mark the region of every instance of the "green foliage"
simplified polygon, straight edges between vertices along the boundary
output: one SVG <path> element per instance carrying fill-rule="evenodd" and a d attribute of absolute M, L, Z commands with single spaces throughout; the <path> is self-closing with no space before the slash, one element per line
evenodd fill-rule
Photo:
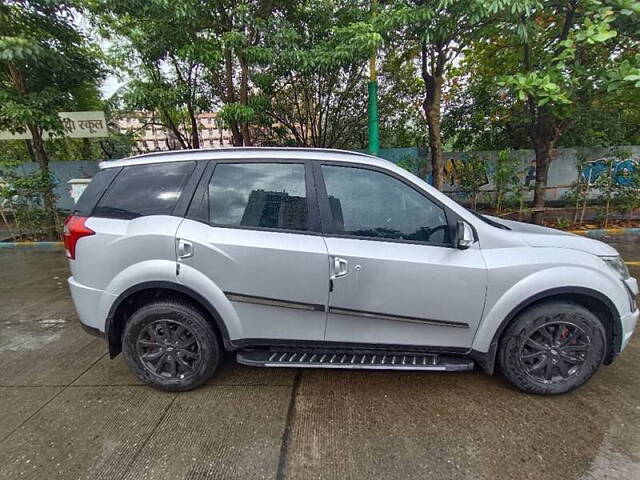
<path fill-rule="evenodd" d="M 342 148 L 362 148 L 366 143 L 366 113 L 367 93 L 365 69 L 366 59 L 372 45 L 370 26 L 363 23 L 367 16 L 367 10 L 361 8 L 369 2 L 351 2 L 344 0 L 318 2 L 309 0 L 297 3 L 287 11 L 287 16 L 278 22 L 279 33 L 264 39 L 274 52 L 272 64 L 257 69 L 251 80 L 259 86 L 259 93 L 263 100 L 257 109 L 255 102 L 249 102 L 256 113 L 256 123 L 265 118 L 277 126 L 267 133 L 273 134 L 271 144 Z M 257 141 L 262 141 L 266 132 L 263 128 L 258 134 Z"/>
<path fill-rule="evenodd" d="M 569 5 L 552 13 L 547 5 L 543 3 L 523 19 L 514 20 L 524 28 L 515 35 L 513 47 L 524 49 L 525 59 L 521 67 L 523 71 L 501 76 L 498 85 L 509 89 L 519 102 L 529 102 L 529 106 L 546 107 L 545 113 L 561 118 L 568 118 L 575 110 L 566 106 L 576 103 L 582 89 L 588 88 L 595 80 L 606 90 L 621 82 L 611 82 L 613 72 L 623 71 L 621 78 L 623 82 L 635 81 L 635 70 L 628 62 L 617 62 L 615 58 L 602 58 L 603 63 L 586 61 L 588 54 L 601 52 L 605 44 L 617 36 L 615 21 L 620 14 L 620 9 L 612 8 L 596 0 L 591 0 Z M 631 13 L 636 6 L 630 4 L 627 10 Z"/>
<path fill-rule="evenodd" d="M 583 173 L 587 164 L 587 158 L 584 151 L 578 151 L 576 155 L 576 170 L 578 173 L 576 180 L 571 184 L 569 189 L 564 194 L 565 200 L 571 205 L 575 205 L 574 216 L 574 222 L 581 226 L 584 218 L 584 212 L 587 205 L 590 188 L 591 179 L 584 177 Z"/>
<path fill-rule="evenodd" d="M 496 193 L 495 204 L 497 214 L 500 215 L 505 205 L 505 201 L 510 196 L 517 195 L 521 190 L 520 179 L 518 173 L 519 163 L 517 159 L 512 155 L 510 150 L 506 149 L 499 152 L 496 162 L 495 169 L 493 173 L 493 182 L 495 186 Z"/>
<path fill-rule="evenodd" d="M 525 16 L 507 16 L 497 23 L 486 27 L 481 38 L 470 42 L 455 73 L 458 78 L 452 86 L 443 127 L 444 135 L 453 138 L 454 149 L 496 149 L 508 147 L 518 149 L 531 143 L 532 112 L 555 122 L 545 135 L 559 134 L 555 146 L 562 147 L 632 144 L 640 143 L 640 130 L 632 126 L 640 123 L 640 90 L 635 84 L 640 58 L 637 54 L 640 43 L 640 22 L 634 10 L 640 3 L 631 1 L 597 2 L 575 2 L 577 9 L 568 26 L 566 40 L 561 40 L 568 7 L 572 2 L 555 5 L 548 2 L 541 2 Z"/>
<path fill-rule="evenodd" d="M 424 85 L 415 62 L 407 61 L 403 56 L 403 52 L 391 47 L 381 52 L 381 65 L 378 87 L 381 143 L 385 148 L 416 146 L 427 145 L 426 125 L 421 112 L 421 106 L 424 95 Z"/>
<path fill-rule="evenodd" d="M 459 188 L 464 192 L 468 194 L 471 202 L 471 208 L 475 210 L 477 206 L 478 197 L 482 186 L 486 184 L 488 171 L 486 161 L 482 158 L 476 155 L 467 155 L 458 163 L 458 167 Z"/>
<path fill-rule="evenodd" d="M 84 85 L 95 85 L 101 75 L 97 53 L 75 26 L 73 22 L 74 9 L 79 6 L 75 3 L 42 0 L 31 0 L 23 2 L 13 2 L 0 4 L 0 128 L 18 132 L 24 131 L 27 125 L 53 132 L 62 132 L 62 127 L 56 112 L 72 110 L 75 106 L 74 93 Z"/>
<path fill-rule="evenodd" d="M 37 169 L 31 173 L 25 175 L 20 171 L 18 162 L 0 162 L 0 208 L 3 212 L 2 219 L 7 229 L 15 240 L 30 240 L 34 241 L 51 239 L 51 234 L 49 222 L 49 214 L 44 207 L 44 198 L 48 193 L 49 186 L 54 184 L 54 180 L 50 173 Z M 56 213 L 55 219 L 57 223 L 56 230 L 61 231 L 60 217 Z M 11 222 L 5 212 L 10 214 Z"/>
<path fill-rule="evenodd" d="M 559 229 L 564 230 L 568 229 L 571 225 L 571 222 L 565 217 L 558 217 L 556 220 L 555 227 Z"/>
<path fill-rule="evenodd" d="M 249 106 L 242 105 L 238 103 L 226 103 L 220 111 L 219 114 L 222 119 L 228 125 L 232 122 L 248 122 L 254 119 L 255 115 L 254 109 Z"/>

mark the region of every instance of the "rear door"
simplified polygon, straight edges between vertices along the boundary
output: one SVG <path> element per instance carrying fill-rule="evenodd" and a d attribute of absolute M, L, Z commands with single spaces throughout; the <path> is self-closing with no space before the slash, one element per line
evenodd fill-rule
<path fill-rule="evenodd" d="M 104 193 L 95 191 L 91 184 L 88 189 L 89 195 L 81 198 L 76 213 L 81 215 L 91 213 L 85 225 L 96 233 L 78 241 L 76 260 L 70 263 L 74 280 L 85 286 L 118 294 L 122 292 L 109 290 L 118 286 L 110 283 L 117 277 L 143 282 L 145 278 L 135 279 L 133 271 L 146 272 L 154 271 L 163 280 L 175 280 L 175 235 L 182 218 L 175 211 L 186 200 L 183 191 L 188 190 L 192 179 L 202 173 L 201 167 L 191 160 L 126 166 L 116 170 L 112 169 L 98 175 L 96 187 L 107 188 Z M 134 266 L 148 266 L 137 270 Z M 96 206 L 89 205 L 98 201 Z"/>
<path fill-rule="evenodd" d="M 301 160 L 212 161 L 204 175 L 188 214 L 178 229 L 178 242 L 185 241 L 192 245 L 192 255 L 180 261 L 194 268 L 206 275 L 221 289 L 232 303 L 240 319 L 242 330 L 235 339 L 294 340 L 322 340 L 324 336 L 329 279 L 328 254 L 321 234 L 310 163 Z"/>
<path fill-rule="evenodd" d="M 390 172 L 373 167 L 325 164 L 316 166 L 322 208 L 328 223 L 325 237 L 330 257 L 332 284 L 330 295 L 326 340 L 338 342 L 439 347 L 450 349 L 466 349 L 470 346 L 484 306 L 486 283 L 486 268 L 477 244 L 468 250 L 453 249 L 451 228 L 447 210 L 407 180 Z"/>

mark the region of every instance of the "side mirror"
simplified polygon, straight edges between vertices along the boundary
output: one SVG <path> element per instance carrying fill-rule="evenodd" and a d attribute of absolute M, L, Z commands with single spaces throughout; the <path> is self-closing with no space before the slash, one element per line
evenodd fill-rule
<path fill-rule="evenodd" d="M 463 221 L 458 221 L 456 231 L 456 248 L 461 250 L 468 249 L 473 244 L 475 239 L 472 227 L 467 223 Z"/>

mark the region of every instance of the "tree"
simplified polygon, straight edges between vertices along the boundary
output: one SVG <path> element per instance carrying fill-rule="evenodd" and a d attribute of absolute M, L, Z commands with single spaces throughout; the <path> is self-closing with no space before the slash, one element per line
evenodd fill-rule
<path fill-rule="evenodd" d="M 186 0 L 179 2 L 168 2 L 161 0 L 96 0 L 92 9 L 97 24 L 117 42 L 112 54 L 116 68 L 125 69 L 132 79 L 123 98 L 125 104 L 131 108 L 155 112 L 155 119 L 165 126 L 179 142 L 181 148 L 199 148 L 196 114 L 204 109 L 218 108 L 220 117 L 231 130 L 234 146 L 253 145 L 251 125 L 259 116 L 253 93 L 252 74 L 272 60 L 273 52 L 269 39 L 278 35 L 278 26 L 287 16 L 290 2 L 283 0 Z M 190 132 L 185 137 L 180 131 Z"/>
<path fill-rule="evenodd" d="M 198 114 L 211 108 L 214 99 L 206 77 L 206 72 L 199 49 L 203 43 L 197 37 L 200 20 L 196 2 L 169 3 L 155 0 L 143 1 L 99 0 L 90 4 L 94 23 L 98 26 L 103 36 L 112 42 L 109 57 L 110 63 L 122 77 L 130 80 L 117 92 L 112 102 L 124 110 L 149 112 L 149 116 L 143 116 L 142 128 L 156 124 L 166 129 L 181 149 L 200 148 Z M 217 60 L 221 57 L 214 48 L 211 55 Z"/>
<path fill-rule="evenodd" d="M 495 19 L 498 14 L 508 9 L 512 12 L 524 11 L 529 3 L 521 1 L 494 0 L 453 1 L 449 0 L 397 0 L 388 3 L 384 12 L 373 20 L 384 34 L 388 42 L 396 42 L 404 49 L 413 54 L 413 59 L 417 58 L 424 87 L 423 108 L 427 125 L 434 187 L 443 189 L 444 179 L 444 164 L 441 125 L 443 93 L 446 77 L 455 64 L 455 60 L 469 43 L 481 33 L 483 29 Z M 420 173 L 426 177 L 426 164 Z"/>
<path fill-rule="evenodd" d="M 255 111 L 270 119 L 270 123 L 281 127 L 280 142 L 304 146 L 330 148 L 361 148 L 365 142 L 366 112 L 366 80 L 365 69 L 368 46 L 345 45 L 348 38 L 344 31 L 353 21 L 366 19 L 367 11 L 361 9 L 359 4 L 345 0 L 318 2 L 307 0 L 289 9 L 286 16 L 271 28 L 277 29 L 277 34 L 265 37 L 265 45 L 271 53 L 268 65 L 256 67 L 252 82 L 260 89 L 260 104 L 256 101 Z"/>
<path fill-rule="evenodd" d="M 49 168 L 49 156 L 46 150 L 43 131 L 62 134 L 63 128 L 57 113 L 61 111 L 70 110 L 74 104 L 74 94 L 83 86 L 96 84 L 101 74 L 98 56 L 74 24 L 74 15 L 82 5 L 73 1 L 57 2 L 46 0 L 22 0 L 0 4 L 0 128 L 16 132 L 28 130 L 32 137 L 30 144 L 34 157 L 39 164 L 43 177 L 49 179 L 42 193 L 45 209 L 47 213 L 50 234 L 55 231 L 55 204 Z"/>
<path fill-rule="evenodd" d="M 388 148 L 396 147 L 425 146 L 428 137 L 426 133 L 427 128 L 426 119 L 421 108 L 423 97 L 423 84 L 419 72 L 419 65 L 404 58 L 406 53 L 391 46 L 381 51 L 380 58 L 381 67 L 379 74 L 379 103 L 381 144 Z M 424 162 L 421 162 L 421 167 L 424 173 Z"/>
<path fill-rule="evenodd" d="M 505 24 L 502 30 L 504 37 L 509 39 L 509 48 L 521 49 L 521 61 L 516 65 L 520 72 L 504 75 L 501 82 L 514 96 L 514 106 L 522 108 L 528 121 L 526 131 L 535 152 L 536 172 L 532 220 L 537 224 L 543 221 L 548 172 L 553 150 L 562 133 L 566 130 L 579 110 L 578 106 L 581 98 L 594 87 L 605 90 L 616 87 L 616 83 L 635 82 L 636 71 L 627 62 L 624 76 L 616 75 L 623 66 L 619 54 L 608 45 L 617 35 L 616 22 L 619 16 L 636 17 L 636 13 L 640 13 L 640 3 L 627 1 L 605 3 L 595 0 L 582 1 L 570 0 L 559 4 L 543 2 L 516 20 Z M 602 63 L 593 61 L 602 58 Z"/>

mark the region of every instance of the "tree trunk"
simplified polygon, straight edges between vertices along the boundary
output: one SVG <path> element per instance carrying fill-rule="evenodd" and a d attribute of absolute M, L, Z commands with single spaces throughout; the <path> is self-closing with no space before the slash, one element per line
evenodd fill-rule
<path fill-rule="evenodd" d="M 546 200 L 546 190 L 548 178 L 548 172 L 551 159 L 551 149 L 550 142 L 541 139 L 540 146 L 534 142 L 536 172 L 535 177 L 534 196 L 533 205 L 532 222 L 536 224 L 542 224 L 544 217 L 544 211 Z"/>
<path fill-rule="evenodd" d="M 532 141 L 535 153 L 536 176 L 534 190 L 533 211 L 531 219 L 533 223 L 542 224 L 545 216 L 546 191 L 549 167 L 552 160 L 552 154 L 554 146 L 561 133 L 561 125 L 543 108 L 530 108 L 530 111 L 534 113 L 536 120 L 530 132 L 530 137 Z"/>
<path fill-rule="evenodd" d="M 241 73 L 240 96 L 240 104 L 244 106 L 248 106 L 248 68 L 247 64 L 243 58 L 240 58 Z M 243 121 L 241 125 L 241 130 L 243 141 L 244 146 L 249 146 L 253 145 L 250 135 L 249 125 L 247 121 Z"/>
<path fill-rule="evenodd" d="M 91 144 L 89 139 L 87 138 L 83 138 L 82 141 L 82 152 L 83 160 L 90 160 L 92 155 L 91 154 Z"/>
<path fill-rule="evenodd" d="M 426 42 L 421 47 L 421 71 L 425 87 L 425 96 L 423 104 L 428 130 L 433 182 L 433 186 L 439 190 L 443 190 L 444 184 L 444 171 L 443 148 L 441 134 L 441 110 L 442 90 L 444 79 L 444 69 L 447 58 L 441 45 L 435 48 L 430 48 Z M 419 171 L 421 177 L 426 177 L 426 164 Z"/>
<path fill-rule="evenodd" d="M 235 103 L 235 88 L 233 78 L 233 64 L 231 51 L 226 47 L 224 51 L 225 65 L 225 80 L 226 100 L 227 104 Z M 229 120 L 229 127 L 232 134 L 234 146 L 243 146 L 243 139 L 238 122 L 234 120 Z"/>
<path fill-rule="evenodd" d="M 38 161 L 36 159 L 31 140 L 26 139 L 24 140 L 26 148 L 30 159 L 30 161 L 34 162 Z"/>
<path fill-rule="evenodd" d="M 199 131 L 198 130 L 197 120 L 194 113 L 193 106 L 190 104 L 187 105 L 188 112 L 191 128 L 191 141 L 193 149 L 199 149 L 200 147 Z"/>
<path fill-rule="evenodd" d="M 37 126 L 31 125 L 27 125 L 32 137 L 32 144 L 35 157 L 43 174 L 47 180 L 43 193 L 42 191 L 44 208 L 46 215 L 46 230 L 48 235 L 59 235 L 57 223 L 57 215 L 55 203 L 55 196 L 53 190 L 53 185 L 51 181 L 51 173 L 49 167 L 49 159 L 45 149 L 41 131 Z"/>
<path fill-rule="evenodd" d="M 435 80 L 433 88 L 427 88 L 427 94 L 423 103 L 423 107 L 425 112 L 428 130 L 431 161 L 431 167 L 434 187 L 442 191 L 444 186 L 444 169 L 443 148 L 441 134 L 441 106 L 442 84 L 442 77 Z M 423 178 L 427 172 L 421 172 Z"/>

